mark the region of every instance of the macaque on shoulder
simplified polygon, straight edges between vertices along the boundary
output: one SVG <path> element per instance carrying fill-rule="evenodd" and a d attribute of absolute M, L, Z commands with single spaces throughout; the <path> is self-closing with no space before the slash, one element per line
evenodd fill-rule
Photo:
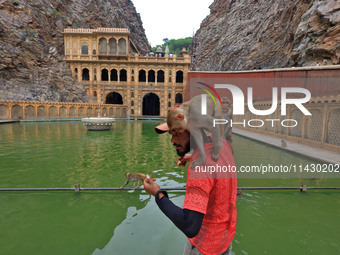
<path fill-rule="evenodd" d="M 146 175 L 141 173 L 131 173 L 127 172 L 129 173 L 125 173 L 126 183 L 125 181 L 124 185 L 120 187 L 120 189 L 124 188 L 129 182 L 131 179 L 133 182 L 133 187 L 131 188 L 135 188 L 135 182 L 137 181 L 137 186 L 136 188 L 139 188 L 140 186 L 140 182 L 143 182 L 146 177 Z"/>
<path fill-rule="evenodd" d="M 203 129 L 212 133 L 212 140 L 213 144 L 212 155 L 212 159 L 217 162 L 219 157 L 219 152 L 222 147 L 222 141 L 223 137 L 224 129 L 221 125 L 217 125 L 213 126 L 214 119 L 222 119 L 222 108 L 220 103 L 218 102 L 215 103 L 211 97 L 206 97 L 206 114 L 202 115 L 201 110 L 202 98 L 202 94 L 197 96 L 193 97 L 190 101 L 183 103 L 180 107 L 172 109 L 167 116 L 167 123 L 170 130 L 174 129 L 179 132 L 181 131 L 188 130 L 193 138 L 201 156 L 194 162 L 192 164 L 193 167 L 205 164 L 206 155 L 204 149 L 204 134 Z"/>

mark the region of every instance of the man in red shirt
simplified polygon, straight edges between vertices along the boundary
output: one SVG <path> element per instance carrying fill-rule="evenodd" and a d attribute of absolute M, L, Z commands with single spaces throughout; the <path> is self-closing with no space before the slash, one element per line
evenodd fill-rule
<path fill-rule="evenodd" d="M 227 255 L 231 254 L 231 243 L 234 237 L 236 229 L 236 208 L 237 184 L 236 173 L 229 170 L 235 169 L 235 165 L 231 150 L 227 142 L 223 140 L 223 144 L 218 161 L 214 162 L 211 158 L 212 143 L 210 140 L 203 145 L 207 156 L 205 165 L 193 168 L 190 163 L 187 173 L 186 194 L 183 209 L 173 204 L 169 199 L 166 191 L 161 190 L 159 186 L 149 177 L 144 180 L 144 189 L 150 194 L 154 196 L 157 204 L 162 211 L 188 238 L 184 251 L 184 255 L 193 254 L 216 255 L 220 254 Z M 189 160 L 187 154 L 190 150 L 190 134 L 187 130 L 179 132 L 176 129 L 170 130 L 165 122 L 155 128 L 157 133 L 163 133 L 168 131 L 172 136 L 171 141 L 176 148 L 179 157 L 177 163 L 183 166 Z M 191 156 L 191 162 L 193 162 L 200 156 L 197 148 Z"/>

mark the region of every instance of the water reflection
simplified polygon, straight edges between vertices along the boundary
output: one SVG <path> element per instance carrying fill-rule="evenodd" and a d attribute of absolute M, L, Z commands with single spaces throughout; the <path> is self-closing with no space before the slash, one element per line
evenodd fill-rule
<path fill-rule="evenodd" d="M 133 207 L 139 210 L 145 206 L 145 197 L 143 202 L 137 194 L 115 193 L 108 193 L 102 192 L 99 194 L 89 193 L 76 194 L 59 192 L 57 193 L 20 193 L 0 194 L 0 203 L 1 213 L 0 222 L 1 226 L 0 233 L 0 254 L 90 254 L 98 247 L 104 247 L 115 229 L 125 218 L 128 208 Z"/>
<path fill-rule="evenodd" d="M 125 121 L 117 121 L 112 130 L 100 132 L 88 132 L 81 123 L 30 123 L 6 125 L 0 126 L 1 135 L 0 150 L 0 161 L 3 167 L 0 172 L 0 176 L 13 175 L 19 168 L 21 172 L 17 178 L 5 179 L 0 180 L 0 187 L 73 187 L 75 183 L 79 183 L 84 187 L 107 187 L 120 186 L 124 172 L 132 172 L 153 173 L 154 170 L 162 168 L 166 171 L 173 168 L 175 153 L 169 143 L 168 135 L 160 136 L 153 131 L 157 122 Z M 25 185 L 21 180 L 25 180 Z"/>
<path fill-rule="evenodd" d="M 337 216 L 340 211 L 339 205 L 334 206 L 334 201 L 337 201 L 339 194 L 335 192 L 310 192 L 306 193 L 294 192 L 267 192 L 248 192 L 244 195 L 238 198 L 238 217 L 237 230 L 233 245 L 234 254 L 338 254 L 340 250 L 340 245 L 335 246 L 331 245 L 336 239 L 340 238 L 340 234 L 334 225 L 335 221 L 339 224 Z"/>
<path fill-rule="evenodd" d="M 120 187 L 124 182 L 124 172 L 150 173 L 161 187 L 185 187 L 186 169 L 174 165 L 177 155 L 171 143 L 169 134 L 158 135 L 153 131 L 158 121 L 118 121 L 110 131 L 98 132 L 88 132 L 81 122 L 41 123 L 20 123 L 0 125 L 0 187 L 73 187 L 77 182 L 83 187 Z M 115 191 L 114 192 L 52 193 L 0 193 L 0 217 L 0 254 L 161 254 L 182 254 L 185 238 L 159 210 L 153 199 L 143 191 Z M 338 225 L 340 210 L 339 193 L 308 191 L 306 195 L 297 191 L 281 192 L 258 192 L 244 191 L 244 195 L 238 197 L 238 219 L 237 232 L 233 247 L 233 254 L 325 254 L 340 254 Z M 233 137 L 236 163 L 240 165 L 258 164 L 259 161 L 276 163 L 283 162 L 307 163 L 313 160 L 276 149 L 238 136 Z M 339 179 L 302 179 L 298 178 L 266 179 L 238 179 L 239 186 L 299 186 L 302 182 L 310 186 L 339 186 Z M 173 201 L 180 206 L 184 203 L 184 192 L 171 193 Z"/>
<path fill-rule="evenodd" d="M 165 255 L 182 254 L 183 252 L 185 240 L 185 235 L 176 228 L 160 211 L 156 209 L 154 199 L 148 202 L 144 208 L 139 210 L 135 207 L 128 208 L 125 220 L 116 228 L 110 241 L 101 249 L 99 248 L 95 249 L 92 255 L 126 254 L 144 254 L 157 255 L 161 254 Z M 184 195 L 172 194 L 171 199 L 177 206 L 182 206 L 184 201 Z"/>
<path fill-rule="evenodd" d="M 154 121 L 117 121 L 112 130 L 100 132 L 89 132 L 81 122 L 39 123 L 20 123 L 0 125 L 0 187 L 73 187 L 76 183 L 80 183 L 82 187 L 107 187 L 120 186 L 125 172 L 139 172 L 147 174 L 153 174 L 155 178 L 167 176 L 178 183 L 185 183 L 186 169 L 175 166 L 176 153 L 171 143 L 169 134 L 158 135 L 154 131 L 154 126 L 160 122 Z M 236 165 L 257 165 L 261 163 L 276 165 L 287 162 L 298 165 L 304 165 L 308 163 L 318 163 L 317 161 L 246 139 L 234 135 L 234 145 Z M 309 186 L 338 186 L 338 179 L 313 178 L 307 179 L 295 178 L 263 179 L 239 179 L 239 186 L 300 186 L 302 182 Z"/>

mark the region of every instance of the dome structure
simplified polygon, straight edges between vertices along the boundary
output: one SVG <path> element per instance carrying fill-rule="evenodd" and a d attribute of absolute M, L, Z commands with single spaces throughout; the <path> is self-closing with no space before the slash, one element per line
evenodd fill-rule
<path fill-rule="evenodd" d="M 163 53 L 163 51 L 161 47 L 158 47 L 156 51 L 156 53 Z"/>

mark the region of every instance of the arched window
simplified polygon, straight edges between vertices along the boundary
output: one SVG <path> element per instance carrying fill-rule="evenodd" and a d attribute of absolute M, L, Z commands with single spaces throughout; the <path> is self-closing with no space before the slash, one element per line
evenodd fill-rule
<path fill-rule="evenodd" d="M 99 54 L 105 54 L 106 56 L 107 52 L 107 42 L 106 38 L 103 38 L 103 37 L 99 39 Z"/>
<path fill-rule="evenodd" d="M 83 68 L 85 69 L 82 69 L 82 80 L 84 81 L 88 81 L 89 79 L 89 70 L 87 68 Z"/>
<path fill-rule="evenodd" d="M 157 82 L 162 83 L 164 83 L 164 71 L 163 70 L 159 70 L 157 73 Z"/>
<path fill-rule="evenodd" d="M 134 106 L 134 101 L 131 101 L 131 106 Z"/>
<path fill-rule="evenodd" d="M 97 92 L 95 90 L 93 93 L 93 96 L 97 97 Z"/>
<path fill-rule="evenodd" d="M 183 72 L 181 71 L 177 71 L 176 74 L 176 83 L 183 83 Z"/>
<path fill-rule="evenodd" d="M 74 42 L 73 53 L 73 55 L 77 55 L 77 44 L 78 43 Z"/>
<path fill-rule="evenodd" d="M 108 81 L 109 80 L 108 77 L 109 79 L 108 74 L 108 70 L 106 69 L 102 69 L 101 77 L 101 81 Z"/>
<path fill-rule="evenodd" d="M 115 38 L 110 38 L 109 41 L 109 54 L 113 55 L 117 54 L 117 43 Z"/>
<path fill-rule="evenodd" d="M 132 99 L 134 96 L 134 92 L 132 90 L 131 95 Z"/>
<path fill-rule="evenodd" d="M 168 107 L 171 107 L 171 102 L 168 102 Z"/>
<path fill-rule="evenodd" d="M 120 75 L 119 78 L 120 76 L 120 81 L 127 81 L 127 71 L 125 69 L 121 69 L 120 71 Z"/>
<path fill-rule="evenodd" d="M 81 50 L 81 54 L 84 55 L 88 55 L 88 43 L 84 42 L 82 44 Z"/>
<path fill-rule="evenodd" d="M 67 55 L 71 54 L 70 53 L 70 48 L 69 50 L 70 46 L 70 42 L 68 40 L 67 43 Z"/>
<path fill-rule="evenodd" d="M 148 73 L 148 82 L 155 82 L 155 71 L 153 70 L 149 70 Z"/>
<path fill-rule="evenodd" d="M 139 73 L 139 82 L 146 82 L 146 74 L 145 70 L 140 70 Z"/>
<path fill-rule="evenodd" d="M 119 51 L 119 55 L 126 55 L 126 49 L 127 51 L 126 47 L 127 49 L 126 44 L 126 40 L 122 38 L 120 39 L 119 39 L 118 43 Z"/>
<path fill-rule="evenodd" d="M 118 73 L 116 69 L 112 69 L 111 72 L 111 78 L 110 76 L 111 80 L 112 81 L 118 81 Z"/>
<path fill-rule="evenodd" d="M 171 99 L 171 93 L 168 93 L 168 99 Z"/>
<path fill-rule="evenodd" d="M 177 92 L 175 99 L 175 103 L 179 103 L 179 104 L 183 103 L 183 98 L 182 94 L 178 93 Z"/>

